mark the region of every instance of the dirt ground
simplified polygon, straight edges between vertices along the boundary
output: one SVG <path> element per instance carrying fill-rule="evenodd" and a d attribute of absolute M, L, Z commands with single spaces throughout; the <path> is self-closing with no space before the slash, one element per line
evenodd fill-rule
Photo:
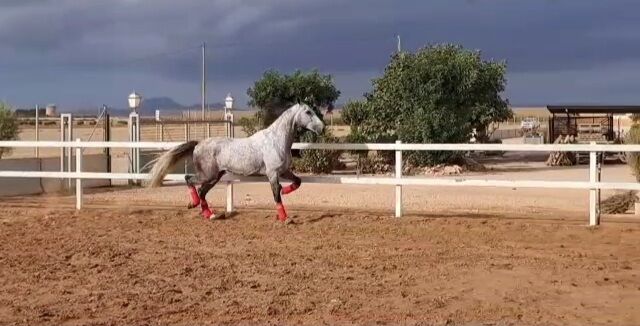
<path fill-rule="evenodd" d="M 276 223 L 272 209 L 241 209 L 235 216 L 206 223 L 195 212 L 171 207 L 152 209 L 123 207 L 126 201 L 90 205 L 80 213 L 56 204 L 68 199 L 36 197 L 21 201 L 5 200 L 0 206 L 0 325 L 192 325 L 196 324 L 347 325 L 509 325 L 640 325 L 640 255 L 640 225 L 636 222 L 611 221 L 598 228 L 586 228 L 582 217 L 568 216 L 531 217 L 528 213 L 487 215 L 432 212 L 395 219 L 381 213 L 340 209 L 313 210 L 300 206 L 290 209 L 296 223 L 287 225 Z"/>

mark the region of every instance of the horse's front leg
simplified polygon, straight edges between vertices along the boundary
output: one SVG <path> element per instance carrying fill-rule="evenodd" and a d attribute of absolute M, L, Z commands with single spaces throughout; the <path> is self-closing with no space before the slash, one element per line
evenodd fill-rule
<path fill-rule="evenodd" d="M 281 195 L 282 187 L 279 182 L 278 173 L 272 172 L 267 174 L 271 187 L 276 205 L 276 207 L 278 214 L 278 220 L 283 222 L 287 220 L 287 214 L 283 204 L 282 205 L 282 200 Z"/>
<path fill-rule="evenodd" d="M 289 170 L 281 174 L 282 177 L 291 181 L 292 181 L 292 184 L 282 188 L 281 193 L 286 195 L 296 190 L 300 187 L 301 183 L 302 182 L 300 178 L 294 174 Z"/>

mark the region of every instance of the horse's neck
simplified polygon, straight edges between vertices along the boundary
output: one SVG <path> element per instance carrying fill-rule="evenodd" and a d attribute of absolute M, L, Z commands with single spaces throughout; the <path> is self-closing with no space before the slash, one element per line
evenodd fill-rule
<path fill-rule="evenodd" d="M 295 131 L 295 112 L 292 110 L 287 110 L 267 128 L 270 134 L 276 137 L 280 137 L 284 138 L 285 146 L 285 150 L 290 150 L 293 142 Z"/>

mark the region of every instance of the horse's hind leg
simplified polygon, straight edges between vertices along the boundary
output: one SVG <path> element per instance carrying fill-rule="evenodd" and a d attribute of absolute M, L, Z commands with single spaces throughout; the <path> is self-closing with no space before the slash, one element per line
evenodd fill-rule
<path fill-rule="evenodd" d="M 214 216 L 214 212 L 210 209 L 206 200 L 206 195 L 215 185 L 225 173 L 225 171 L 220 171 L 215 177 L 205 182 L 204 181 L 198 191 L 198 196 L 201 204 L 202 214 L 205 219 L 211 219 L 212 216 Z"/>
<path fill-rule="evenodd" d="M 190 209 L 193 208 L 198 207 L 200 204 L 200 198 L 197 190 L 196 189 L 196 184 L 198 184 L 198 178 L 194 175 L 186 175 L 185 178 L 191 199 L 191 200 L 187 207 Z"/>

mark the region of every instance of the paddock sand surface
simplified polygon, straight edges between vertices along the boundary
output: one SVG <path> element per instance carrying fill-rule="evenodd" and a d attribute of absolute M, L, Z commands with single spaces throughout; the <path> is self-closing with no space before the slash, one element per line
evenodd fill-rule
<path fill-rule="evenodd" d="M 238 201 L 239 213 L 226 219 L 204 222 L 195 211 L 182 208 L 187 198 L 183 187 L 166 187 L 161 190 L 174 195 L 176 202 L 142 202 L 157 190 L 138 189 L 87 194 L 86 209 L 78 213 L 72 209 L 72 196 L 46 196 L 4 199 L 0 207 L 0 325 L 193 325 L 197 324 L 318 325 L 640 325 L 640 256 L 640 224 L 631 220 L 608 219 L 598 228 L 585 227 L 584 212 L 569 209 L 534 213 L 524 209 L 505 208 L 474 212 L 464 208 L 444 209 L 441 203 L 397 220 L 364 199 L 359 209 L 331 208 L 331 203 L 310 207 L 300 202 L 311 193 L 329 192 L 333 185 L 306 185 L 297 192 L 284 198 L 295 223 L 283 225 L 275 221 L 272 206 Z M 238 194 L 246 194 L 257 185 L 248 184 L 235 187 Z M 507 194 L 494 193 L 493 202 L 505 201 Z M 469 192 L 469 206 L 482 201 Z M 339 187 L 355 193 L 363 188 L 356 186 Z M 215 201 L 223 190 L 218 188 L 209 200 Z M 330 196 L 345 196 L 338 191 Z"/>

